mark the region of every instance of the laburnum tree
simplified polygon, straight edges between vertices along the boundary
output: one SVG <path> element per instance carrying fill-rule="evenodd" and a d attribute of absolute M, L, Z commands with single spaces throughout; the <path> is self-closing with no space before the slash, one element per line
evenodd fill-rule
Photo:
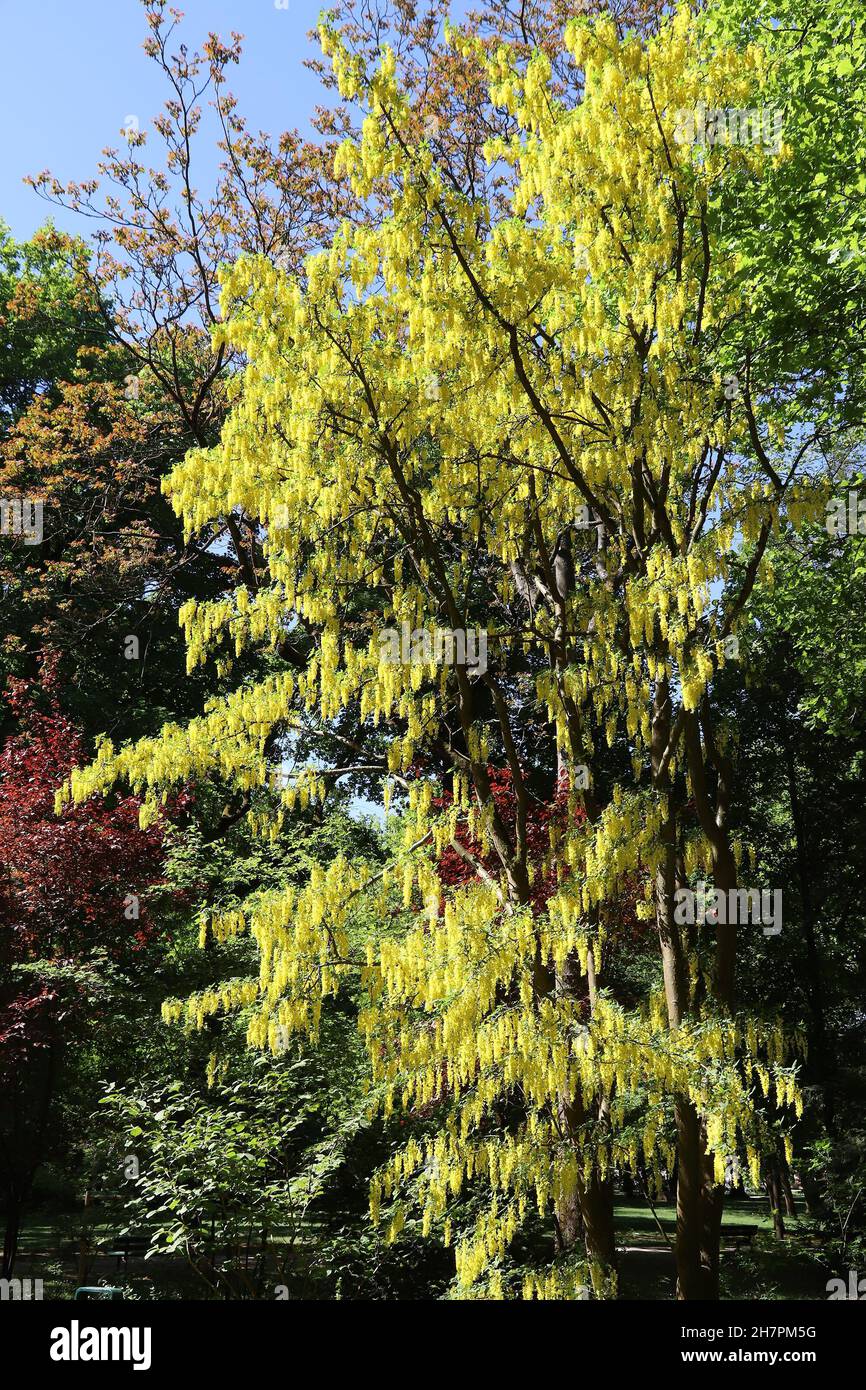
<path fill-rule="evenodd" d="M 239 358 L 229 343 L 209 337 L 220 316 L 218 268 L 242 254 L 256 253 L 301 276 L 306 253 L 330 237 L 342 217 L 375 215 L 333 171 L 333 155 L 341 134 L 358 129 L 358 106 L 321 107 L 315 114 L 316 142 L 289 131 L 276 138 L 249 130 L 228 87 L 230 72 L 242 59 L 241 37 L 210 34 L 198 52 L 181 41 L 181 14 L 163 0 L 142 0 L 147 52 L 169 95 L 155 119 L 134 118 L 122 130 L 123 143 L 108 146 L 93 178 L 68 183 L 45 171 L 30 180 L 40 195 L 93 225 L 94 252 L 47 229 L 26 248 L 9 248 L 8 322 L 18 364 L 15 387 L 25 405 L 34 398 L 33 371 L 22 345 L 63 340 L 51 359 L 51 391 L 42 390 L 4 448 L 0 477 L 4 492 L 39 497 L 45 505 L 45 542 L 38 547 L 8 546 L 2 558 L 6 661 L 13 674 L 32 674 L 34 656 L 46 646 L 64 653 L 66 675 L 76 677 L 79 711 L 90 727 L 145 731 L 149 709 L 156 720 L 188 713 L 203 692 L 191 684 L 180 707 L 160 699 L 160 686 L 181 693 L 175 677 L 177 607 L 189 596 L 210 597 L 242 577 L 253 587 L 264 564 L 254 518 L 238 511 L 185 547 L 157 491 L 163 475 L 191 444 L 208 445 L 217 439 L 227 408 L 226 383 Z M 441 0 L 419 4 L 402 2 L 370 14 L 350 4 L 336 11 L 334 22 L 359 54 L 375 55 L 384 35 L 393 35 L 402 78 L 413 93 L 413 116 L 455 181 L 494 198 L 501 180 L 489 177 L 482 154 L 485 137 L 513 129 L 514 116 L 490 103 L 483 64 L 443 41 Z M 489 47 L 494 33 L 513 34 L 520 62 L 539 43 L 555 52 L 561 16 L 558 3 L 524 6 L 519 20 L 496 2 L 471 21 Z M 617 23 L 650 24 L 660 8 L 654 0 L 617 0 Z M 147 658 L 130 663 L 121 659 L 125 637 L 134 635 Z M 220 162 L 215 188 L 202 166 L 202 148 Z M 567 86 L 579 71 L 566 62 L 558 79 Z M 71 302 L 58 313 L 56 284 Z M 42 327 L 52 302 L 51 340 Z M 42 299 L 32 290 L 37 270 Z"/>
<path fill-rule="evenodd" d="M 683 112 L 761 108 L 768 64 L 759 46 L 714 43 L 686 6 L 649 37 L 620 33 L 611 19 L 569 23 L 556 61 L 452 30 L 449 41 L 486 72 L 491 103 L 511 114 L 514 132 L 488 141 L 484 157 L 501 182 L 492 196 L 442 170 L 387 48 L 373 71 L 326 26 L 321 35 L 345 100 L 367 106 L 361 137 L 340 147 L 337 169 L 371 217 L 347 221 L 298 278 L 263 257 L 247 256 L 222 274 L 225 318 L 216 335 L 247 359 L 218 447 L 193 451 L 172 476 L 168 492 L 190 535 L 239 513 L 261 523 L 267 571 L 219 602 L 184 606 L 190 669 L 215 656 L 223 672 L 249 646 L 280 651 L 291 633 L 304 632 L 308 658 L 212 701 L 200 718 L 119 750 L 105 740 L 90 768 L 73 772 L 66 794 L 78 802 L 122 779 L 141 795 L 146 826 L 166 788 L 215 770 L 254 794 L 271 779 L 273 752 L 353 714 L 361 739 L 357 762 L 403 796 L 404 842 L 378 877 L 340 856 L 302 889 L 269 892 L 212 925 L 217 935 L 249 929 L 260 950 L 260 973 L 167 1005 L 166 1016 L 199 1025 L 223 1010 L 247 1009 L 251 1045 L 278 1049 L 289 1032 L 316 1037 L 323 1001 L 360 969 L 368 1001 L 361 1015 L 376 1103 L 436 1115 L 435 1132 L 400 1149 L 374 1181 L 370 1206 L 396 1239 L 413 1203 L 455 1249 L 461 1297 L 608 1296 L 615 1287 L 612 1170 L 677 1171 L 677 1273 L 680 1298 L 717 1297 L 723 1176 L 733 1159 L 747 1163 L 755 1183 L 799 1110 L 793 1037 L 775 1019 L 737 1010 L 737 925 L 727 920 L 678 921 L 675 896 L 701 875 L 734 892 L 747 859 L 728 829 L 736 759 L 712 695 L 781 515 L 795 524 L 824 512 L 816 460 L 828 421 L 794 429 L 803 367 L 782 373 L 750 312 L 755 294 L 728 238 L 726 192 L 755 199 L 790 148 L 683 138 Z M 615 931 L 617 915 L 634 912 L 657 939 L 653 985 L 642 999 L 622 1000 L 607 984 L 630 936 Z M 485 631 L 487 660 L 438 664 L 423 642 L 394 661 L 391 628 L 415 633 Z M 570 1239 L 549 1264 L 527 1258 L 518 1236 L 533 1208 L 546 1220 L 576 1208 Z M 290 776 L 285 804 L 321 797 L 333 771 L 318 755 Z M 360 947 L 345 930 L 352 901 L 362 892 L 379 897 L 381 924 Z M 553 811 L 565 788 L 566 815 L 549 815 L 549 852 L 540 866 L 530 851 L 540 803 Z M 473 1222 L 452 1230 L 451 1202 L 468 1188 L 485 1196 Z M 568 53 L 579 71 L 579 100 L 555 76 Z M 448 848 L 475 872 L 443 873 Z M 553 875 L 555 892 L 534 894 L 538 874 Z"/>
<path fill-rule="evenodd" d="M 383 43 L 388 45 L 394 56 L 396 74 L 408 101 L 405 116 L 414 136 L 427 140 L 446 179 L 480 197 L 496 201 L 505 189 L 498 170 L 484 158 L 484 145 L 492 136 L 513 133 L 518 128 L 513 111 L 492 101 L 485 68 L 476 50 L 462 50 L 448 42 L 449 0 L 384 0 L 373 9 L 354 0 L 341 0 L 328 8 L 329 23 L 347 54 L 366 65 L 377 63 Z M 466 13 L 463 31 L 477 37 L 485 53 L 507 42 L 515 64 L 523 66 L 535 50 L 543 52 L 552 63 L 552 88 L 560 98 L 577 100 L 582 89 L 582 73 L 561 44 L 565 23 L 577 14 L 592 16 L 603 12 L 621 34 L 627 31 L 650 34 L 665 11 L 663 0 L 523 0 L 516 6 L 505 0 L 487 0 Z M 330 143 L 341 134 L 359 135 L 365 110 L 343 92 L 326 56 L 306 60 L 334 98 L 335 106 L 317 109 L 315 126 Z M 368 221 L 372 210 L 369 200 L 363 209 Z"/>
<path fill-rule="evenodd" d="M 164 844 L 161 822 L 141 831 L 138 825 L 139 802 L 134 796 L 108 802 L 99 797 L 55 816 L 55 794 L 72 766 L 87 756 L 87 744 L 61 708 L 56 665 L 49 663 L 40 683 L 9 682 L 4 711 L 5 736 L 0 754 L 0 1129 L 0 1178 L 5 1210 L 3 1277 L 11 1275 L 22 1217 L 36 1173 L 57 1140 L 56 1102 L 63 1078 L 68 1044 L 98 1017 L 106 998 L 106 969 L 142 947 L 153 929 L 148 911 L 148 892 L 159 878 Z"/>
<path fill-rule="evenodd" d="M 210 331 L 220 319 L 218 267 L 242 254 L 258 254 L 301 276 L 306 255 L 330 236 L 342 217 L 371 217 L 346 180 L 334 176 L 333 155 L 342 134 L 358 129 L 359 108 L 351 102 L 317 108 L 312 124 L 321 138 L 312 141 L 290 131 L 276 137 L 249 129 L 228 86 L 230 72 L 242 59 L 242 35 L 233 32 L 228 43 L 212 32 L 197 52 L 180 39 L 181 12 L 163 0 L 141 0 L 148 35 L 144 47 L 170 93 L 161 112 L 151 121 L 137 118 L 120 132 L 125 144 L 106 146 L 95 177 L 66 183 L 46 169 L 29 180 L 40 195 L 94 224 L 95 260 L 77 257 L 84 287 L 98 308 L 101 331 L 124 351 L 128 383 L 153 379 L 176 410 L 175 429 L 188 432 L 189 442 L 208 443 L 219 432 L 225 413 L 223 383 L 236 360 L 230 342 L 210 342 Z M 392 40 L 404 83 L 413 95 L 413 116 L 458 185 L 474 184 L 487 196 L 484 139 L 514 128 L 513 115 L 490 102 L 483 65 L 444 42 L 445 0 L 398 0 L 371 11 L 350 1 L 333 9 L 333 24 L 352 51 L 370 60 L 386 37 Z M 534 0 L 514 14 L 502 0 L 493 0 L 470 17 L 485 46 L 513 37 L 515 56 L 521 62 L 539 44 L 561 62 L 560 84 L 567 89 L 579 74 L 563 56 L 558 36 L 569 11 L 568 0 Z M 618 0 L 607 8 L 620 26 L 652 27 L 662 8 L 660 0 Z M 257 555 L 248 517 L 228 519 L 238 563 L 249 570 Z M 206 142 L 220 162 L 214 188 L 199 165 Z M 329 67 L 313 61 L 332 92 L 336 85 Z M 580 0 L 586 14 L 603 7 L 603 0 Z"/>

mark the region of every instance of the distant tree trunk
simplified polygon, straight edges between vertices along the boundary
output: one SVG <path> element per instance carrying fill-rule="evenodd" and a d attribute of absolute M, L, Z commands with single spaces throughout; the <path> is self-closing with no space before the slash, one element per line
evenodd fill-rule
<path fill-rule="evenodd" d="M 773 1220 L 774 1234 L 777 1239 L 785 1239 L 786 1234 L 782 1212 L 780 1186 L 778 1179 L 778 1165 L 774 1158 L 770 1163 L 769 1170 L 766 1180 L 766 1188 Z"/>
<path fill-rule="evenodd" d="M 827 1038 L 821 956 L 817 941 L 807 829 L 800 798 L 795 755 L 787 728 L 784 738 L 788 791 L 795 837 L 802 920 L 807 969 L 804 984 L 809 1004 L 810 1016 L 809 1042 L 810 1069 L 819 1085 L 823 1104 L 823 1116 L 828 1132 L 833 1133 L 835 1122 L 835 1092 L 832 1067 Z"/>
<path fill-rule="evenodd" d="M 91 1195 L 89 1189 L 84 1193 L 84 1210 L 80 1235 L 79 1244 L 78 1276 L 80 1284 L 87 1284 L 89 1277 L 92 1256 L 89 1223 L 89 1210 L 91 1203 Z"/>
<path fill-rule="evenodd" d="M 8 1279 L 12 1277 L 16 1257 L 21 1226 L 21 1218 L 23 1207 L 23 1199 L 13 1187 L 7 1186 L 5 1194 L 5 1211 L 4 1236 L 1 1278 Z"/>
<path fill-rule="evenodd" d="M 786 1216 L 792 1217 L 796 1216 L 797 1211 L 792 1189 L 790 1170 L 785 1155 L 781 1154 L 779 1160 L 779 1175 Z"/>
<path fill-rule="evenodd" d="M 818 1220 L 826 1219 L 829 1211 L 819 1184 L 811 1173 L 804 1167 L 798 1169 L 798 1176 L 803 1195 L 803 1199 L 809 1216 Z"/>

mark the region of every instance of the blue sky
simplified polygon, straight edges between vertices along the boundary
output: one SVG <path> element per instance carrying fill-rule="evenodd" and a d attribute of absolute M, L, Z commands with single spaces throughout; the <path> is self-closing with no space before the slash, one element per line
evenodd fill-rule
<path fill-rule="evenodd" d="M 18 239 L 27 239 L 50 212 L 58 226 L 84 234 L 88 225 L 59 209 L 52 211 L 21 179 L 48 167 L 62 182 L 94 176 L 100 154 L 105 145 L 123 146 L 120 130 L 129 115 L 135 115 L 145 130 L 168 94 L 156 67 L 141 50 L 147 31 L 139 0 L 0 0 L 0 131 L 0 215 Z M 273 0 L 174 0 L 185 17 L 176 38 L 198 48 L 209 30 L 227 37 L 232 29 L 246 35 L 241 66 L 231 70 L 230 85 L 251 128 L 277 132 L 295 127 L 308 131 L 310 113 L 323 92 L 316 77 L 302 66 L 313 50 L 306 37 L 323 7 L 321 0 L 289 0 L 289 9 L 277 9 Z"/>

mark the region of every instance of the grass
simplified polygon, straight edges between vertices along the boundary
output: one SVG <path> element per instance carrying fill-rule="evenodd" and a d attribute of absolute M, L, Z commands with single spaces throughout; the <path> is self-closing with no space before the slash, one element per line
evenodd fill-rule
<path fill-rule="evenodd" d="M 818 1251 L 810 1252 L 800 1243 L 801 1217 L 784 1217 L 788 1239 L 781 1241 L 773 1235 L 773 1223 L 766 1198 L 727 1198 L 723 1216 L 721 1248 L 721 1282 L 723 1299 L 797 1300 L 826 1298 L 827 1273 Z M 625 1299 L 668 1300 L 674 1295 L 674 1259 L 647 1202 L 618 1201 L 615 1212 L 617 1243 L 620 1254 L 620 1294 Z M 677 1219 L 674 1204 L 656 1204 L 656 1217 L 672 1243 Z M 733 1249 L 735 1235 L 754 1228 L 756 1233 L 750 1246 Z"/>
<path fill-rule="evenodd" d="M 754 1300 L 795 1299 L 825 1299 L 828 1274 L 818 1250 L 810 1250 L 800 1238 L 801 1218 L 784 1218 L 789 1237 L 784 1243 L 775 1237 L 766 1198 L 727 1198 L 723 1215 L 721 1281 L 723 1298 Z M 672 1249 L 676 1218 L 674 1203 L 656 1203 L 655 1216 L 647 1203 L 624 1198 L 616 1203 L 615 1220 L 620 1272 L 619 1277 L 620 1296 L 626 1300 L 669 1300 L 674 1296 L 675 1273 Z M 43 1277 L 46 1297 L 70 1299 L 79 1283 L 77 1245 L 81 1211 L 58 1216 L 55 1212 L 34 1212 L 22 1236 L 18 1277 Z M 91 1259 L 86 1282 L 121 1285 L 132 1298 L 201 1299 L 204 1290 L 181 1255 L 130 1261 L 127 1269 L 117 1270 L 116 1261 L 104 1255 Z M 117 1221 L 90 1226 L 91 1241 L 105 1250 L 118 1232 Z M 753 1243 L 740 1249 L 732 1248 L 735 1235 L 754 1227 Z"/>

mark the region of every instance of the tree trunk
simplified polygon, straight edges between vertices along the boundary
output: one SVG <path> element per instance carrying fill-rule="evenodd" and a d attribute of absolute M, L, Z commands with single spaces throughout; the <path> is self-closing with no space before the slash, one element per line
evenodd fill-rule
<path fill-rule="evenodd" d="M 701 1194 L 700 1131 L 698 1117 L 690 1101 L 684 1097 L 678 1097 L 675 1103 L 679 1166 L 677 1188 L 676 1238 L 677 1300 L 694 1300 L 703 1298 L 703 1282 L 701 1262 L 701 1231 L 702 1215 Z"/>
<path fill-rule="evenodd" d="M 786 1216 L 795 1217 L 797 1213 L 796 1205 L 792 1190 L 790 1169 L 785 1155 L 781 1154 L 779 1160 L 779 1177 Z"/>
<path fill-rule="evenodd" d="M 703 1275 L 704 1299 L 719 1299 L 719 1281 L 721 1230 L 724 1208 L 724 1185 L 716 1182 L 714 1160 L 706 1151 L 705 1134 L 701 1134 L 703 1183 L 702 1181 L 701 1260 Z M 714 994 L 717 1002 L 729 1011 L 733 1010 L 737 945 L 737 928 L 735 922 L 717 922 Z M 713 871 L 715 888 L 726 895 L 738 885 L 736 864 L 726 830 L 719 826 L 717 843 L 713 848 Z"/>
<path fill-rule="evenodd" d="M 773 1220 L 774 1234 L 777 1239 L 784 1239 L 786 1234 L 781 1207 L 780 1189 L 777 1174 L 777 1167 L 774 1159 L 769 1166 L 769 1171 L 766 1180 L 766 1187 Z"/>
<path fill-rule="evenodd" d="M 592 1265 L 601 1267 L 603 1280 L 607 1284 L 616 1271 L 616 1254 L 614 1221 L 613 1184 L 609 1178 L 602 1180 L 594 1167 L 589 1183 L 579 1174 L 574 1192 L 567 1200 L 558 1204 L 556 1214 L 557 1240 L 565 1250 L 572 1248 L 582 1237 L 588 1261 Z M 561 1098 L 559 1106 L 560 1123 L 564 1134 L 570 1137 L 579 1152 L 579 1137 L 595 1124 L 601 1130 L 605 1120 L 605 1104 L 599 1100 L 597 1117 L 588 1109 L 581 1096 L 568 1099 Z M 557 991 L 575 993 L 580 979 L 577 958 L 568 962 L 555 984 Z M 587 985 L 592 1006 L 595 990 L 594 964 L 590 950 Z"/>
<path fill-rule="evenodd" d="M 706 1150 L 705 1135 L 702 1126 L 701 1137 L 703 1182 L 701 1192 L 702 1222 L 701 1241 L 702 1297 L 709 1300 L 718 1300 L 720 1293 L 719 1282 L 721 1229 L 724 1207 L 724 1186 L 715 1182 L 714 1159 Z"/>
<path fill-rule="evenodd" d="M 6 1196 L 4 1238 L 2 1261 L 2 1271 L 0 1277 L 7 1279 L 12 1277 L 16 1258 L 20 1233 L 23 1202 L 21 1195 L 12 1188 L 7 1188 Z"/>
<path fill-rule="evenodd" d="M 579 1183 L 580 1205 L 584 1228 L 584 1240 L 587 1257 L 590 1263 L 601 1266 L 604 1281 L 609 1281 L 616 1270 L 616 1252 L 613 1213 L 613 1198 L 612 1183 L 607 1179 L 601 1180 L 595 1170 L 588 1184 Z"/>
<path fill-rule="evenodd" d="M 661 832 L 666 853 L 656 872 L 656 912 L 669 1026 L 673 1032 L 679 1028 L 689 1008 L 688 990 L 683 943 L 674 914 L 674 897 L 677 884 L 677 815 L 668 772 L 661 766 L 670 736 L 670 700 L 667 682 L 658 684 L 654 703 L 652 757 L 654 777 L 659 791 L 667 791 L 667 817 Z M 692 1300 L 708 1297 L 708 1282 L 704 1272 L 704 1246 L 709 1238 L 705 1229 L 703 1147 L 699 1117 L 687 1094 L 675 1097 L 675 1114 L 677 1133 L 676 1236 L 677 1299 Z"/>

